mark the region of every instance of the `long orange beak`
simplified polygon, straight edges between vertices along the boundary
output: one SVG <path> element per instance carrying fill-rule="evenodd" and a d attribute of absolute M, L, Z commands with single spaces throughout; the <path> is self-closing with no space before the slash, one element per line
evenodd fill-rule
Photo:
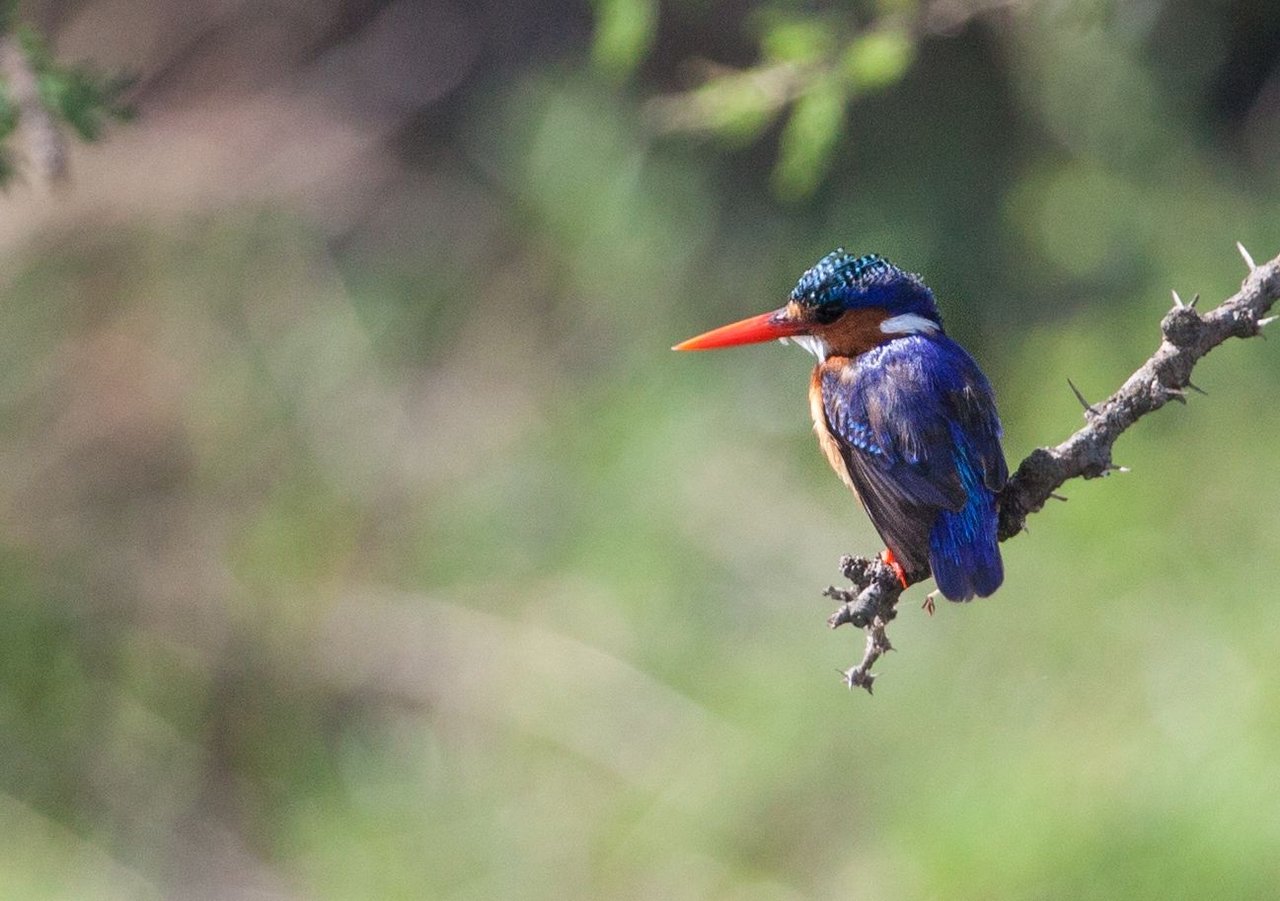
<path fill-rule="evenodd" d="M 775 311 L 758 315 L 714 329 L 675 345 L 672 349 L 678 351 L 706 350 L 762 342 L 807 333 L 810 325 L 789 317 L 787 307 Z"/>

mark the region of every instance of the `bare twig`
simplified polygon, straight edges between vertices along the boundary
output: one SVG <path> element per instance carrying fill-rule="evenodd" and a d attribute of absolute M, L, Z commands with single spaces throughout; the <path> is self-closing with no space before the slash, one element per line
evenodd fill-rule
<path fill-rule="evenodd" d="M 1280 296 L 1280 256 L 1258 267 L 1241 244 L 1236 245 L 1250 270 L 1239 291 L 1215 309 L 1202 315 L 1195 310 L 1195 301 L 1185 305 L 1175 291 L 1174 306 L 1160 322 L 1162 340 L 1155 353 L 1112 395 L 1100 403 L 1086 406 L 1086 424 L 1058 446 L 1037 448 L 1022 461 L 999 496 L 999 537 L 1002 542 L 1024 531 L 1027 516 L 1040 510 L 1062 484 L 1075 477 L 1094 478 L 1128 470 L 1112 463 L 1111 450 L 1118 437 L 1138 420 L 1171 400 L 1186 401 L 1185 389 L 1200 391 L 1190 383 L 1191 371 L 1200 358 L 1230 337 L 1251 338 L 1279 317 L 1265 315 Z M 853 589 L 828 588 L 826 595 L 842 601 L 842 606 L 828 619 L 832 629 L 849 622 L 868 630 L 868 642 L 862 663 L 844 673 L 847 684 L 871 688 L 870 667 L 889 646 L 883 626 L 893 619 L 902 589 L 892 570 L 877 559 L 846 557 L 841 560 L 841 572 L 855 585 Z"/>

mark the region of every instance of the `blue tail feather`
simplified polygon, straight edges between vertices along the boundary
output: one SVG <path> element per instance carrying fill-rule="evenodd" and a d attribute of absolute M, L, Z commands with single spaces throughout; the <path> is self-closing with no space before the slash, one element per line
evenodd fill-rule
<path fill-rule="evenodd" d="M 994 493 L 984 484 L 980 474 L 972 463 L 966 443 L 957 442 L 957 468 L 969 499 L 959 511 L 941 511 L 930 533 L 930 565 L 937 585 L 944 596 L 953 601 L 968 601 L 974 596 L 984 597 L 993 593 L 1003 581 L 1003 568 L 997 540 L 997 518 Z"/>

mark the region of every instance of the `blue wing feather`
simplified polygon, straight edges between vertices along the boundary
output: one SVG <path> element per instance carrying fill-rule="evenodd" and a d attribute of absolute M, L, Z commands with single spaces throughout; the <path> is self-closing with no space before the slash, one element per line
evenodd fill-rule
<path fill-rule="evenodd" d="M 931 569 L 943 594 L 956 601 L 992 593 L 1003 578 L 996 534 L 995 495 L 1007 480 L 1007 468 L 1000 445 L 1001 429 L 990 385 L 967 352 L 944 335 L 913 335 L 892 340 L 851 360 L 833 357 L 820 365 L 820 384 L 827 428 L 838 446 L 849 477 L 881 537 L 910 575 Z"/>

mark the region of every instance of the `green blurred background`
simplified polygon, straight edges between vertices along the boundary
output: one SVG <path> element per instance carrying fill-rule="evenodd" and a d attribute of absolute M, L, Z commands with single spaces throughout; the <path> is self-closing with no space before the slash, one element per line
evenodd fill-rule
<path fill-rule="evenodd" d="M 682 0 L 181 3 L 174 0 L 48 0 L 23 6 L 62 58 L 136 73 L 138 120 L 73 153 L 71 182 L 53 190 L 30 179 L 0 197 L 5 327 L 0 334 L 0 896 L 8 898 L 405 898 L 899 899 L 1271 897 L 1280 883 L 1280 570 L 1278 346 L 1234 341 L 1201 363 L 1194 380 L 1209 392 L 1139 423 L 1115 448 L 1129 475 L 1076 483 L 1005 549 L 1007 581 L 996 597 L 926 617 L 908 594 L 873 698 L 845 692 L 835 671 L 860 657 L 861 634 L 824 627 L 839 555 L 880 549 L 872 529 L 816 450 L 804 401 L 810 360 L 791 347 L 675 356 L 675 340 L 777 304 L 802 270 L 835 245 L 882 253 L 924 276 L 998 390 L 1011 462 L 1081 423 L 1067 377 L 1095 400 L 1112 391 L 1154 348 L 1171 287 L 1216 303 L 1244 278 L 1236 239 L 1264 260 L 1280 250 L 1280 27 L 1266 0 L 1015 3 L 967 0 L 825 3 Z"/>

